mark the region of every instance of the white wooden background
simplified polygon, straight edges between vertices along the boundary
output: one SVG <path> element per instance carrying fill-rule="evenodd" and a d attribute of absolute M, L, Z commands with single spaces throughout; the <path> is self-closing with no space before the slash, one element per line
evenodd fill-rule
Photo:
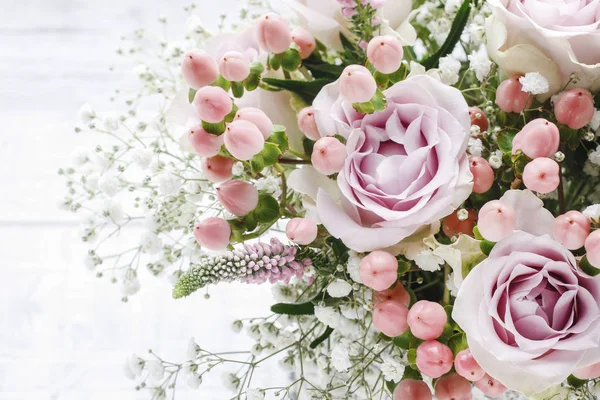
<path fill-rule="evenodd" d="M 158 353 L 176 360 L 182 359 L 188 338 L 193 336 L 203 345 L 216 350 L 247 345 L 248 341 L 232 333 L 229 323 L 238 317 L 267 313 L 270 300 L 268 288 L 244 288 L 243 298 L 231 287 L 215 292 L 209 302 L 198 296 L 182 301 L 172 301 L 167 283 L 157 280 L 145 281 L 145 290 L 126 304 L 122 303 L 117 289 L 104 280 L 98 280 L 82 264 L 85 249 L 78 240 L 77 224 L 73 216 L 56 208 L 64 190 L 56 169 L 68 164 L 71 151 L 86 140 L 73 133 L 77 109 L 83 102 L 90 102 L 97 110 L 110 111 L 109 95 L 118 84 L 131 77 L 130 69 L 115 54 L 120 35 L 136 28 L 156 26 L 157 17 L 164 14 L 173 23 L 186 24 L 182 7 L 190 4 L 188 0 L 0 0 L 0 400 L 74 399 L 147 399 L 133 390 L 133 383 L 122 374 L 124 358 L 133 351 L 143 355 L 151 347 Z M 198 0 L 198 12 L 210 27 L 215 25 L 219 15 L 239 5 L 236 0 Z M 228 393 L 220 389 L 221 381 L 217 373 L 214 380 L 205 383 L 199 391 L 181 394 L 178 398 L 225 399 Z M 116 65 L 118 73 L 108 72 L 109 65 Z"/>

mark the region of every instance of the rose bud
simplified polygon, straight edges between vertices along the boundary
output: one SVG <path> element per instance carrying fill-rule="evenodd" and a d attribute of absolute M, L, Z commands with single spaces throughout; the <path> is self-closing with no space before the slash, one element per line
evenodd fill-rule
<path fill-rule="evenodd" d="M 232 178 L 232 169 L 235 161 L 229 158 L 218 155 L 212 157 L 208 158 L 203 158 L 201 164 L 201 168 L 206 178 L 211 182 L 218 183 L 226 181 Z"/>
<path fill-rule="evenodd" d="M 543 118 L 539 118 L 528 122 L 518 134 L 514 138 L 512 144 L 512 153 L 514 154 L 519 150 L 532 159 L 543 157 L 551 157 L 558 151 L 560 142 L 560 134 L 557 126 Z"/>
<path fill-rule="evenodd" d="M 487 396 L 492 397 L 499 397 L 507 391 L 507 387 L 495 379 L 486 374 L 483 378 L 475 382 L 475 386 L 480 390 Z"/>
<path fill-rule="evenodd" d="M 318 231 L 317 225 L 312 219 L 306 218 L 292 218 L 288 223 L 286 227 L 286 234 L 289 240 L 295 243 L 302 245 L 307 245 L 311 243 L 316 239 Z"/>
<path fill-rule="evenodd" d="M 339 79 L 339 90 L 342 97 L 347 101 L 353 103 L 361 103 L 370 101 L 374 96 L 377 89 L 377 85 L 375 80 L 368 69 L 360 65 L 350 65 L 344 69 Z"/>
<path fill-rule="evenodd" d="M 589 218 L 578 211 L 569 211 L 562 215 L 558 216 L 555 220 L 553 228 L 553 237 L 565 246 L 568 250 L 575 250 L 584 246 L 585 241 L 590 232 L 590 226 L 591 222 Z"/>
<path fill-rule="evenodd" d="M 596 379 L 600 377 L 600 362 L 581 368 L 577 369 L 573 374 L 576 378 L 583 379 L 583 380 L 590 379 Z"/>
<path fill-rule="evenodd" d="M 202 120 L 211 123 L 217 123 L 222 122 L 227 115 L 232 111 L 233 103 L 227 92 L 220 87 L 212 86 L 206 86 L 199 89 L 194 97 L 193 104 Z"/>
<path fill-rule="evenodd" d="M 466 379 L 470 381 L 477 381 L 483 378 L 485 374 L 485 372 L 479 365 L 474 358 L 470 350 L 468 348 L 457 353 L 454 362 L 454 366 L 458 374 Z"/>
<path fill-rule="evenodd" d="M 375 291 L 372 296 L 373 306 L 375 306 L 380 302 L 390 300 L 398 303 L 403 304 L 408 307 L 410 304 L 410 295 L 401 283 L 397 283 L 393 288 L 380 291 Z"/>
<path fill-rule="evenodd" d="M 476 107 L 469 107 L 469 114 L 472 126 L 478 126 L 481 132 L 486 132 L 489 128 L 489 122 L 484 112 L 480 108 Z"/>
<path fill-rule="evenodd" d="M 587 237 L 585 241 L 585 245 L 586 255 L 587 259 L 591 265 L 597 268 L 600 268 L 600 230 L 595 230 Z"/>
<path fill-rule="evenodd" d="M 486 203 L 480 210 L 478 216 L 478 229 L 481 235 L 486 239 L 493 242 L 497 242 L 503 239 L 512 233 L 516 227 L 516 213 L 514 209 L 504 204 L 498 200 L 494 200 Z"/>
<path fill-rule="evenodd" d="M 403 49 L 399 40 L 395 37 L 391 35 L 386 35 L 382 36 L 377 36 L 370 40 L 367 49 L 367 56 L 369 61 L 374 67 L 378 71 L 384 74 L 391 74 L 399 69 L 403 58 Z"/>
<path fill-rule="evenodd" d="M 559 171 L 559 166 L 557 162 L 549 158 L 541 157 L 535 159 L 527 164 L 524 169 L 522 178 L 524 184 L 528 189 L 544 194 L 554 191 L 559 185 L 560 180 Z"/>
<path fill-rule="evenodd" d="M 257 23 L 256 29 L 257 39 L 261 48 L 268 52 L 278 54 L 285 52 L 289 47 L 292 41 L 290 30 L 286 20 L 276 13 L 270 12 L 260 18 Z"/>
<path fill-rule="evenodd" d="M 336 138 L 332 137 L 325 137 L 320 139 L 314 144 L 311 160 L 313 167 L 322 174 L 329 175 L 339 172 L 343 168 L 344 162 L 347 156 L 347 151 L 345 145 Z"/>
<path fill-rule="evenodd" d="M 293 42 L 299 47 L 300 51 L 301 58 L 304 59 L 308 58 L 316 48 L 316 42 L 312 34 L 306 29 L 302 27 L 296 27 L 291 33 L 291 37 Z"/>
<path fill-rule="evenodd" d="M 204 157 L 211 157 L 217 155 L 219 152 L 223 143 L 223 137 L 219 135 L 214 135 L 205 131 L 201 125 L 190 128 L 188 138 L 190 143 L 199 156 Z"/>
<path fill-rule="evenodd" d="M 231 229 L 229 223 L 224 219 L 216 217 L 210 217 L 200 222 L 194 229 L 194 236 L 197 242 L 202 246 L 212 250 L 223 250 L 228 246 L 231 234 Z"/>
<path fill-rule="evenodd" d="M 297 119 L 298 126 L 305 136 L 312 140 L 317 140 L 321 137 L 315 120 L 314 110 L 313 106 L 303 108 L 298 114 Z"/>
<path fill-rule="evenodd" d="M 471 172 L 473 176 L 473 192 L 479 194 L 487 192 L 493 185 L 495 176 L 493 170 L 489 164 L 488 161 L 481 157 L 475 156 L 471 156 L 469 159 L 469 167 Z"/>
<path fill-rule="evenodd" d="M 202 50 L 195 49 L 186 53 L 182 61 L 181 67 L 183 78 L 190 87 L 194 89 L 198 89 L 204 86 L 209 85 L 216 81 L 219 74 L 217 64 L 211 55 Z"/>
<path fill-rule="evenodd" d="M 363 284 L 377 291 L 381 291 L 387 289 L 397 281 L 398 261 L 393 255 L 385 251 L 377 250 L 372 252 L 362 259 L 359 266 L 359 273 Z"/>
<path fill-rule="evenodd" d="M 473 229 L 477 221 L 477 212 L 472 209 L 459 209 L 443 219 L 442 224 L 443 233 L 450 238 L 463 234 L 473 236 Z M 466 217 L 463 221 L 459 217 L 459 213 L 462 214 L 466 213 Z"/>
<path fill-rule="evenodd" d="M 421 380 L 407 379 L 403 379 L 396 387 L 393 394 L 393 400 L 432 400 L 432 395 L 430 390 L 426 383 Z"/>
<path fill-rule="evenodd" d="M 258 204 L 259 196 L 257 189 L 251 184 L 247 182 L 238 180 L 231 180 L 221 184 L 217 189 L 217 196 L 223 207 L 233 214 L 240 217 L 248 214 L 256 208 Z"/>
<path fill-rule="evenodd" d="M 394 337 L 402 335 L 408 329 L 407 320 L 408 309 L 406 305 L 389 300 L 386 300 L 378 303 L 374 308 L 372 317 L 374 326 L 385 335 L 389 337 Z"/>
<path fill-rule="evenodd" d="M 243 107 L 237 111 L 235 118 L 237 120 L 243 120 L 248 121 L 252 123 L 258 128 L 265 139 L 269 138 L 272 133 L 273 129 L 273 124 L 271 120 L 261 109 L 253 107 Z"/>
<path fill-rule="evenodd" d="M 428 340 L 436 339 L 442 335 L 444 327 L 447 322 L 447 315 L 443 307 L 438 303 L 422 300 L 415 303 L 410 309 L 408 316 L 408 325 L 410 326 L 412 334 L 419 339 Z"/>
<path fill-rule="evenodd" d="M 224 143 L 228 151 L 235 157 L 240 160 L 249 160 L 263 149 L 265 140 L 259 128 L 254 124 L 248 121 L 240 119 L 237 119 L 228 125 L 224 135 Z"/>
<path fill-rule="evenodd" d="M 511 112 L 520 113 L 531 105 L 533 98 L 529 93 L 522 91 L 522 85 L 519 81 L 520 76 L 514 76 L 502 82 L 498 87 L 496 94 L 496 104 L 505 112 Z"/>
<path fill-rule="evenodd" d="M 590 123 L 593 117 L 595 110 L 593 97 L 589 91 L 581 88 L 575 88 L 560 93 L 554 103 L 554 110 L 557 120 L 562 124 L 566 125 L 572 129 L 579 129 Z"/>
<path fill-rule="evenodd" d="M 416 357 L 416 364 L 419 370 L 425 375 L 435 379 L 445 374 L 451 370 L 453 363 L 453 354 L 451 349 L 447 346 L 435 340 L 429 340 L 424 342 L 417 348 Z"/>
<path fill-rule="evenodd" d="M 436 400 L 471 400 L 472 394 L 471 386 L 470 382 L 461 376 L 453 373 L 442 377 L 435 384 L 435 392 Z"/>
<path fill-rule="evenodd" d="M 219 70 L 221 74 L 226 80 L 234 82 L 241 82 L 249 76 L 250 72 L 250 63 L 247 57 L 242 53 L 235 51 L 227 51 L 219 62 Z"/>

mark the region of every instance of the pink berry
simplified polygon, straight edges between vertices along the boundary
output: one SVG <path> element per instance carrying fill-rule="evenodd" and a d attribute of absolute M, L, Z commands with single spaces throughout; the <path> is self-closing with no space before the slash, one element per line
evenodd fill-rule
<path fill-rule="evenodd" d="M 247 182 L 238 180 L 230 180 L 220 185 L 217 189 L 217 196 L 220 202 L 228 211 L 237 216 L 244 216 L 248 214 L 256 208 L 258 204 L 259 196 L 257 189 L 251 184 Z"/>
<path fill-rule="evenodd" d="M 435 392 L 436 400 L 472 400 L 472 391 L 470 382 L 461 376 L 453 373 L 442 377 L 435 384 Z"/>
<path fill-rule="evenodd" d="M 395 257 L 386 251 L 377 250 L 372 252 L 361 260 L 359 267 L 359 271 L 362 282 L 367 286 L 377 291 L 381 291 L 387 289 L 394 284 L 397 280 L 398 261 Z"/>
<path fill-rule="evenodd" d="M 293 42 L 299 47 L 300 51 L 301 58 L 304 59 L 308 58 L 316 48 L 316 42 L 312 34 L 306 29 L 302 27 L 296 27 L 291 33 L 291 37 Z"/>
<path fill-rule="evenodd" d="M 408 325 L 410 326 L 412 334 L 416 337 L 425 340 L 437 339 L 442 334 L 447 321 L 447 315 L 443 307 L 438 303 L 422 300 L 415 303 L 411 308 L 408 315 Z"/>
<path fill-rule="evenodd" d="M 219 61 L 219 70 L 222 76 L 226 79 L 233 82 L 241 82 L 249 76 L 250 72 L 250 63 L 247 57 L 243 54 L 236 51 L 227 51 Z"/>
<path fill-rule="evenodd" d="M 222 122 L 227 115 L 232 111 L 233 103 L 227 92 L 220 87 L 212 86 L 206 86 L 201 88 L 197 91 L 193 101 L 193 104 L 202 120 L 211 123 L 217 123 Z"/>
<path fill-rule="evenodd" d="M 217 80 L 219 74 L 217 64 L 212 56 L 211 56 L 203 50 L 195 49 L 186 53 L 183 58 L 181 66 L 182 74 L 187 84 L 193 89 L 197 89 L 210 84 Z"/>
<path fill-rule="evenodd" d="M 231 179 L 232 175 L 232 170 L 234 162 L 232 159 L 218 155 L 211 157 L 202 159 L 201 167 L 205 177 L 210 181 L 216 183 L 223 182 Z"/>
<path fill-rule="evenodd" d="M 361 103 L 370 101 L 375 95 L 377 88 L 375 80 L 368 69 L 360 65 L 350 65 L 344 69 L 339 79 L 339 90 L 342 97 L 347 101 L 353 103 Z"/>
<path fill-rule="evenodd" d="M 393 400 L 432 400 L 432 394 L 429 388 L 426 383 L 420 380 L 408 379 L 403 379 L 396 387 L 393 394 Z"/>
<path fill-rule="evenodd" d="M 394 337 L 402 335 L 408 329 L 407 320 L 408 309 L 406 305 L 391 300 L 387 300 L 378 303 L 374 308 L 372 317 L 374 326 L 385 335 L 389 337 Z"/>
<path fill-rule="evenodd" d="M 374 67 L 378 71 L 384 74 L 391 74 L 399 69 L 403 58 L 403 49 L 399 40 L 395 37 L 391 35 L 386 35 L 382 36 L 375 36 L 369 43 L 367 49 L 367 56 L 369 61 Z"/>
<path fill-rule="evenodd" d="M 484 112 L 480 108 L 476 107 L 469 107 L 469 114 L 472 126 L 478 126 L 481 132 L 486 132 L 489 128 L 489 122 Z"/>
<path fill-rule="evenodd" d="M 597 268 L 600 268 L 600 230 L 595 230 L 586 238 L 585 243 L 586 256 L 591 265 Z"/>
<path fill-rule="evenodd" d="M 416 357 L 416 364 L 418 368 L 423 374 L 432 378 L 438 378 L 451 370 L 453 362 L 453 353 L 449 347 L 435 340 L 429 340 L 424 342 L 417 348 Z"/>
<path fill-rule="evenodd" d="M 507 387 L 495 379 L 486 374 L 483 378 L 475 382 L 475 386 L 480 390 L 487 396 L 492 397 L 499 397 L 507 391 Z"/>
<path fill-rule="evenodd" d="M 442 223 L 442 227 L 444 234 L 450 238 L 464 234 L 471 236 L 473 236 L 473 229 L 477 222 L 477 212 L 472 209 L 467 209 L 468 215 L 466 219 L 462 221 L 458 218 L 458 214 L 459 210 L 454 211 L 453 213 L 443 219 Z"/>
<path fill-rule="evenodd" d="M 580 248 L 584 245 L 586 237 L 589 235 L 591 222 L 589 218 L 578 211 L 569 211 L 562 215 L 558 216 L 555 220 L 553 228 L 553 237 L 565 246 L 568 250 L 575 250 Z"/>
<path fill-rule="evenodd" d="M 317 224 L 313 220 L 309 218 L 292 218 L 288 223 L 286 227 L 286 234 L 289 240 L 295 243 L 302 245 L 307 245 L 311 243 L 316 239 L 318 232 Z"/>
<path fill-rule="evenodd" d="M 410 303 L 410 295 L 401 283 L 397 283 L 393 288 L 380 291 L 374 291 L 372 298 L 374 307 L 380 302 L 389 300 L 402 304 L 408 307 Z"/>
<path fill-rule="evenodd" d="M 261 109 L 253 107 L 243 107 L 237 111 L 235 118 L 237 120 L 245 120 L 250 122 L 254 124 L 258 128 L 265 139 L 269 138 L 272 133 L 273 129 L 273 124 L 271 120 Z"/>
<path fill-rule="evenodd" d="M 315 118 L 314 110 L 313 106 L 303 108 L 298 114 L 297 119 L 298 126 L 305 136 L 312 140 L 318 140 L 320 137 L 320 133 L 317 126 Z"/>
<path fill-rule="evenodd" d="M 268 52 L 278 54 L 285 52 L 289 47 L 292 41 L 290 30 L 286 20 L 276 13 L 270 12 L 260 18 L 257 23 L 256 29 L 257 39 L 262 49 Z"/>
<path fill-rule="evenodd" d="M 560 180 L 559 171 L 559 166 L 557 162 L 549 158 L 541 157 L 533 160 L 526 165 L 523 172 L 523 182 L 526 187 L 531 190 L 539 193 L 546 194 L 555 190 L 559 185 Z"/>
<path fill-rule="evenodd" d="M 554 102 L 554 110 L 556 118 L 560 123 L 568 126 L 573 129 L 579 129 L 590 123 L 593 117 L 595 110 L 593 97 L 589 91 L 581 88 L 575 88 L 562 92 Z"/>
<path fill-rule="evenodd" d="M 312 164 L 315 169 L 322 174 L 329 175 L 339 172 L 343 168 L 345 160 L 347 156 L 347 151 L 345 145 L 336 138 L 332 137 L 322 137 L 315 143 L 311 157 Z"/>
<path fill-rule="evenodd" d="M 560 142 L 560 134 L 557 126 L 543 118 L 539 118 L 528 122 L 518 134 L 514 137 L 512 145 L 512 153 L 514 154 L 519 150 L 532 159 L 543 157 L 552 157 L 558 150 Z"/>
<path fill-rule="evenodd" d="M 498 242 L 511 234 L 516 227 L 516 215 L 515 210 L 498 200 L 493 200 L 485 204 L 480 210 L 478 216 L 478 229 L 481 235 L 486 239 L 493 242 Z"/>
<path fill-rule="evenodd" d="M 522 91 L 522 85 L 519 81 L 520 76 L 514 76 L 502 82 L 498 87 L 496 94 L 496 104 L 505 112 L 510 112 L 521 113 L 522 111 L 530 106 L 533 100 L 532 96 L 528 93 Z"/>
<path fill-rule="evenodd" d="M 593 379 L 600 378 L 600 362 L 588 366 L 577 369 L 573 374 L 576 377 L 580 379 Z"/>
<path fill-rule="evenodd" d="M 194 229 L 194 237 L 200 245 L 211 250 L 223 250 L 228 246 L 231 234 L 231 229 L 228 222 L 221 218 L 211 217 L 200 222 Z"/>
<path fill-rule="evenodd" d="M 217 155 L 219 152 L 223 143 L 223 139 L 222 135 L 214 135 L 207 132 L 203 129 L 201 124 L 190 129 L 188 137 L 190 143 L 196 152 L 202 157 L 211 157 Z"/>
<path fill-rule="evenodd" d="M 481 368 L 474 358 L 470 350 L 468 348 L 457 353 L 454 363 L 455 368 L 457 373 L 461 376 L 470 381 L 477 381 L 481 379 L 485 375 L 485 371 Z"/>
<path fill-rule="evenodd" d="M 481 157 L 475 156 L 471 156 L 469 159 L 469 167 L 471 172 L 473 176 L 473 192 L 480 194 L 488 191 L 493 185 L 495 176 L 493 170 L 489 164 L 488 161 Z"/>
<path fill-rule="evenodd" d="M 240 119 L 237 119 L 229 124 L 224 134 L 224 143 L 228 151 L 235 157 L 240 160 L 249 160 L 263 149 L 265 141 L 261 132 L 256 125 L 248 121 Z"/>

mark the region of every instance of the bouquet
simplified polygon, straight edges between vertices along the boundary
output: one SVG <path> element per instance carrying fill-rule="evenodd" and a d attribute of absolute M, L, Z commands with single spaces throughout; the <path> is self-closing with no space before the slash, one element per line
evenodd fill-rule
<path fill-rule="evenodd" d="M 233 322 L 233 329 L 246 332 L 256 343 L 250 350 L 216 353 L 190 340 L 186 361 L 165 361 L 158 354 L 127 359 L 126 373 L 154 399 L 171 398 L 182 385 L 196 388 L 220 369 L 234 399 L 352 399 L 437 400 L 482 398 L 595 399 L 600 391 L 600 166 L 598 91 L 600 84 L 599 6 L 596 1 L 448 0 L 290 0 L 270 6 L 254 0 L 244 7 L 236 24 L 213 35 L 204 28 L 194 6 L 188 8 L 188 33 L 183 41 L 155 40 L 138 30 L 119 52 L 136 58 L 140 86 L 125 96 L 124 112 L 116 117 L 96 112 L 88 104 L 79 111 L 83 123 L 76 131 L 98 134 L 94 148 L 77 152 L 74 166 L 61 170 L 69 187 L 63 206 L 83 217 L 82 239 L 90 244 L 86 265 L 121 285 L 124 300 L 140 291 L 143 271 L 169 278 L 175 299 L 219 290 L 221 283 L 262 284 L 276 296 L 270 314 Z M 274 360 L 290 379 L 258 386 L 253 378 L 257 368 Z"/>

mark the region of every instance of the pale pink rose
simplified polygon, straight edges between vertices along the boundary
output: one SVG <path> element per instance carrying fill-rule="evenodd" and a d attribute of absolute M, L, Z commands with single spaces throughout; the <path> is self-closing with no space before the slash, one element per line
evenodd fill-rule
<path fill-rule="evenodd" d="M 535 236 L 525 232 L 517 231 L 495 245 L 488 258 L 476 266 L 469 274 L 461 285 L 453 310 L 452 317 L 466 333 L 469 348 L 478 364 L 491 376 L 509 388 L 527 394 L 538 393 L 564 380 L 577 369 L 600 361 L 600 309 L 596 299 L 600 298 L 600 281 L 579 272 L 574 255 L 558 242 L 547 236 Z"/>
<path fill-rule="evenodd" d="M 539 72 L 550 82 L 550 89 L 548 93 L 539 97 L 544 99 L 561 90 L 570 80 L 573 73 L 578 75 L 580 81 L 570 85 L 594 90 L 600 87 L 600 3 L 596 0 L 573 1 L 569 0 L 491 0 L 487 2 L 493 7 L 493 14 L 486 23 L 489 55 L 508 76 L 530 72 Z"/>
<path fill-rule="evenodd" d="M 468 107 L 462 95 L 457 89 L 447 86 L 423 74 L 398 83 L 384 92 L 388 103 L 386 110 L 368 115 L 357 114 L 350 105 L 340 99 L 336 83 L 325 86 L 313 104 L 320 133 L 326 137 L 338 133 L 346 137 L 348 157 L 336 180 L 340 191 L 339 201 L 326 190 L 318 189 L 316 201 L 319 218 L 330 233 L 339 238 L 350 248 L 357 251 L 369 251 L 396 245 L 425 226 L 439 223 L 439 219 L 451 214 L 471 194 L 472 178 L 465 150 L 469 136 L 470 122 Z"/>

